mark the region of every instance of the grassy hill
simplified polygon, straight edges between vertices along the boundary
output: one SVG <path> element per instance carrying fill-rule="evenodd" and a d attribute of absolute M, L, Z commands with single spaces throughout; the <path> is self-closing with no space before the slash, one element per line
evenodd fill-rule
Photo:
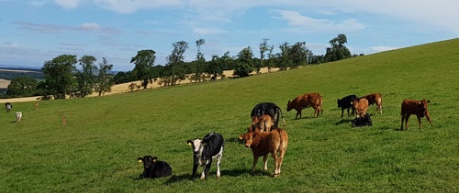
<path fill-rule="evenodd" d="M 457 175 L 459 168 L 459 146 L 458 139 L 459 75 L 459 38 L 446 41 L 417 46 L 298 69 L 237 79 L 149 90 L 97 98 L 49 101 L 41 101 L 39 110 L 34 110 L 34 103 L 15 103 L 12 112 L 0 114 L 1 133 L 0 138 L 0 187 L 6 192 L 250 192 L 458 192 Z M 262 172 L 262 162 L 258 163 L 255 175 L 248 174 L 252 164 L 252 153 L 236 139 L 250 124 L 250 112 L 255 103 L 272 101 L 282 108 L 287 125 L 285 129 L 289 135 L 289 145 L 280 177 L 272 178 L 274 168 L 272 158 L 269 158 L 268 172 Z M 215 164 L 211 169 L 208 181 L 190 181 L 192 166 L 192 151 L 185 141 L 203 136 L 212 131 L 220 132 L 226 141 L 222 164 L 222 179 L 215 179 Z M 337 108 L 336 100 L 349 94 L 363 95 L 381 91 L 383 95 L 383 114 L 374 114 L 372 127 L 350 128 L 350 118 L 340 118 L 341 110 Z M 431 127 L 423 118 L 424 127 L 419 130 L 415 116 L 411 118 L 408 131 L 400 131 L 400 104 L 404 98 L 421 99 L 430 99 L 429 110 L 435 127 Z M 318 118 L 312 118 L 313 109 L 303 109 L 303 119 L 294 120 L 296 111 L 286 112 L 286 102 L 306 92 L 320 92 L 324 97 L 324 114 Z M 142 172 L 142 166 L 137 163 L 137 158 L 148 154 L 157 156 L 171 165 L 173 169 L 173 177 L 154 180 L 138 180 L 137 176 Z M 22 122 L 14 123 L 14 111 L 22 111 L 24 115 Z M 376 108 L 371 105 L 369 112 L 374 113 Z M 66 126 L 61 122 L 64 117 L 66 121 Z"/>

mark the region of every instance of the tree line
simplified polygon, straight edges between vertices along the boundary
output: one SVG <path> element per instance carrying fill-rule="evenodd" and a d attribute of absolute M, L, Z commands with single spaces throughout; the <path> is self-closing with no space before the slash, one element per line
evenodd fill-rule
<path fill-rule="evenodd" d="M 106 58 L 102 58 L 102 62 L 95 64 L 97 60 L 94 56 L 86 55 L 79 58 L 75 55 L 68 55 L 64 54 L 45 62 L 42 70 L 45 80 L 39 81 L 33 78 L 24 76 L 15 78 L 11 81 L 7 91 L 7 96 L 52 96 L 56 99 L 61 99 L 68 95 L 72 97 L 84 97 L 95 92 L 100 96 L 107 92 L 111 92 L 112 85 L 141 80 L 140 88 L 146 89 L 148 85 L 158 81 L 161 86 L 173 86 L 187 79 L 191 82 L 200 82 L 210 78 L 214 80 L 218 77 L 224 78 L 223 70 L 234 70 L 234 76 L 241 77 L 249 76 L 253 72 L 260 73 L 261 68 L 267 67 L 269 72 L 274 68 L 285 70 L 301 66 L 325 63 L 352 57 L 350 52 L 346 46 L 347 39 L 345 34 L 340 34 L 329 42 L 331 47 L 326 47 L 326 55 L 314 55 L 306 46 L 306 42 L 297 42 L 293 44 L 286 42 L 279 45 L 280 53 L 273 53 L 274 45 L 269 45 L 269 39 L 263 39 L 259 46 L 259 58 L 255 56 L 253 49 L 249 46 L 243 49 L 235 56 L 231 56 L 228 51 L 221 56 L 213 55 L 207 61 L 201 49 L 206 43 L 204 39 L 200 39 L 195 42 L 197 52 L 195 60 L 188 62 L 184 61 L 184 55 L 189 47 L 189 43 L 185 41 L 176 42 L 172 44 L 174 50 L 167 56 L 165 65 L 155 65 L 156 52 L 150 49 L 138 51 L 130 61 L 134 66 L 131 71 L 114 73 L 112 71 L 113 65 L 108 62 Z M 76 69 L 79 63 L 80 68 Z"/>

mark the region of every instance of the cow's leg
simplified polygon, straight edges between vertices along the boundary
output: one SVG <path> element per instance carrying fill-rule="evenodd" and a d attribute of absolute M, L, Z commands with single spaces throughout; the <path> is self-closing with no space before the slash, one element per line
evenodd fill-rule
<path fill-rule="evenodd" d="M 344 108 L 342 108 L 342 112 L 341 117 L 342 119 L 344 112 Z M 349 111 L 348 112 L 349 114 Z"/>
<path fill-rule="evenodd" d="M 255 155 L 254 156 L 253 164 L 251 172 L 253 174 L 255 169 L 256 163 L 257 165 L 258 159 L 259 157 Z"/>
<path fill-rule="evenodd" d="M 296 111 L 298 112 L 297 113 L 295 119 L 298 119 L 298 115 L 300 119 L 301 117 L 301 109 L 300 109 Z"/>
<path fill-rule="evenodd" d="M 264 167 L 263 168 L 264 171 L 267 171 L 268 167 L 267 169 L 268 158 L 268 154 L 266 154 L 263 158 Z"/>
<path fill-rule="evenodd" d="M 218 154 L 217 157 L 217 161 L 216 166 L 217 164 L 217 170 L 216 177 L 219 178 L 221 177 L 220 164 L 222 156 L 222 154 Z"/>
<path fill-rule="evenodd" d="M 281 171 L 281 167 L 283 162 L 283 158 L 285 154 L 285 149 L 281 149 L 279 153 L 280 154 L 278 158 L 278 167 L 277 176 L 280 175 Z"/>
<path fill-rule="evenodd" d="M 274 162 L 275 167 L 274 174 L 273 176 L 275 177 L 279 175 L 279 158 L 277 154 L 277 151 L 272 151 L 274 152 L 271 152 Z"/>
<path fill-rule="evenodd" d="M 429 114 L 424 115 L 426 116 L 426 118 L 429 122 L 432 128 L 433 126 L 433 125 L 430 118 Z"/>
<path fill-rule="evenodd" d="M 403 124 L 405 119 L 405 115 L 402 114 L 401 117 L 401 125 L 400 130 L 403 130 Z"/>
<path fill-rule="evenodd" d="M 212 159 L 210 159 L 205 165 L 205 167 L 200 179 L 206 179 L 208 175 L 211 165 L 212 161 Z"/>
<path fill-rule="evenodd" d="M 423 128 L 422 127 L 422 125 L 421 118 L 418 114 L 417 117 L 419 125 L 419 129 Z"/>
<path fill-rule="evenodd" d="M 193 167 L 191 179 L 194 179 L 198 166 L 198 164 L 194 164 Z"/>
<path fill-rule="evenodd" d="M 411 114 L 407 114 L 406 116 L 405 114 L 405 129 L 408 129 L 408 123 L 410 115 Z"/>

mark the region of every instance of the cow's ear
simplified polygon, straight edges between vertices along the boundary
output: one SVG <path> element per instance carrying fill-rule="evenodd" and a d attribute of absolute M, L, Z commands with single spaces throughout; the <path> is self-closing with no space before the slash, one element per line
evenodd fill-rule
<path fill-rule="evenodd" d="M 422 103 L 422 101 L 418 101 L 420 102 L 417 104 L 421 105 Z"/>
<path fill-rule="evenodd" d="M 243 138 L 243 134 L 241 134 L 240 136 L 239 134 L 239 139 L 242 140 Z"/>
<path fill-rule="evenodd" d="M 138 161 L 139 163 L 143 163 L 143 159 L 140 157 L 139 156 Z"/>
<path fill-rule="evenodd" d="M 430 100 L 427 100 L 427 103 L 430 103 Z"/>
<path fill-rule="evenodd" d="M 190 147 L 192 145 L 192 141 L 190 140 L 188 140 L 187 143 Z"/>
<path fill-rule="evenodd" d="M 157 162 L 157 157 L 154 157 L 152 161 L 153 162 Z"/>

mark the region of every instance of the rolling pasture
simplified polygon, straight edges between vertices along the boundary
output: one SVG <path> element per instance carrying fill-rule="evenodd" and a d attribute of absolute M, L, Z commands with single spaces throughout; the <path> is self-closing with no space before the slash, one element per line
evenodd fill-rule
<path fill-rule="evenodd" d="M 101 97 L 69 100 L 41 101 L 39 110 L 34 110 L 33 102 L 15 103 L 12 112 L 0 112 L 0 182 L 1 192 L 339 192 L 458 192 L 459 156 L 459 39 L 444 41 L 292 70 L 253 76 L 245 78 L 163 88 Z M 263 172 L 261 159 L 253 176 L 249 174 L 252 164 L 252 152 L 238 141 L 238 136 L 245 132 L 250 123 L 250 111 L 255 104 L 270 101 L 282 107 L 290 143 L 284 161 L 280 177 L 271 177 L 274 170 L 273 159 L 269 157 L 267 172 Z M 226 139 L 222 163 L 222 179 L 215 179 L 216 166 L 213 162 L 208 180 L 189 180 L 192 168 L 192 150 L 185 142 L 213 131 L 221 133 Z M 373 114 L 373 127 L 351 128 L 351 117 L 340 118 L 341 112 L 336 103 L 337 99 L 353 93 L 359 96 L 380 91 L 383 96 L 383 115 L 375 113 L 376 107 L 371 105 L 368 112 Z M 400 131 L 400 107 L 402 99 L 430 99 L 429 110 L 434 126 L 430 126 L 425 118 L 420 130 L 415 116 L 411 116 L 408 130 Z M 323 97 L 323 114 L 318 118 L 313 118 L 312 108 L 304 109 L 302 119 L 294 120 L 296 111 L 286 112 L 286 102 L 306 92 L 319 92 Z M 148 154 L 168 162 L 172 166 L 173 176 L 160 179 L 137 179 L 143 169 L 136 159 Z M 15 124 L 14 111 L 23 111 L 23 120 Z M 66 126 L 61 122 L 65 116 Z"/>

